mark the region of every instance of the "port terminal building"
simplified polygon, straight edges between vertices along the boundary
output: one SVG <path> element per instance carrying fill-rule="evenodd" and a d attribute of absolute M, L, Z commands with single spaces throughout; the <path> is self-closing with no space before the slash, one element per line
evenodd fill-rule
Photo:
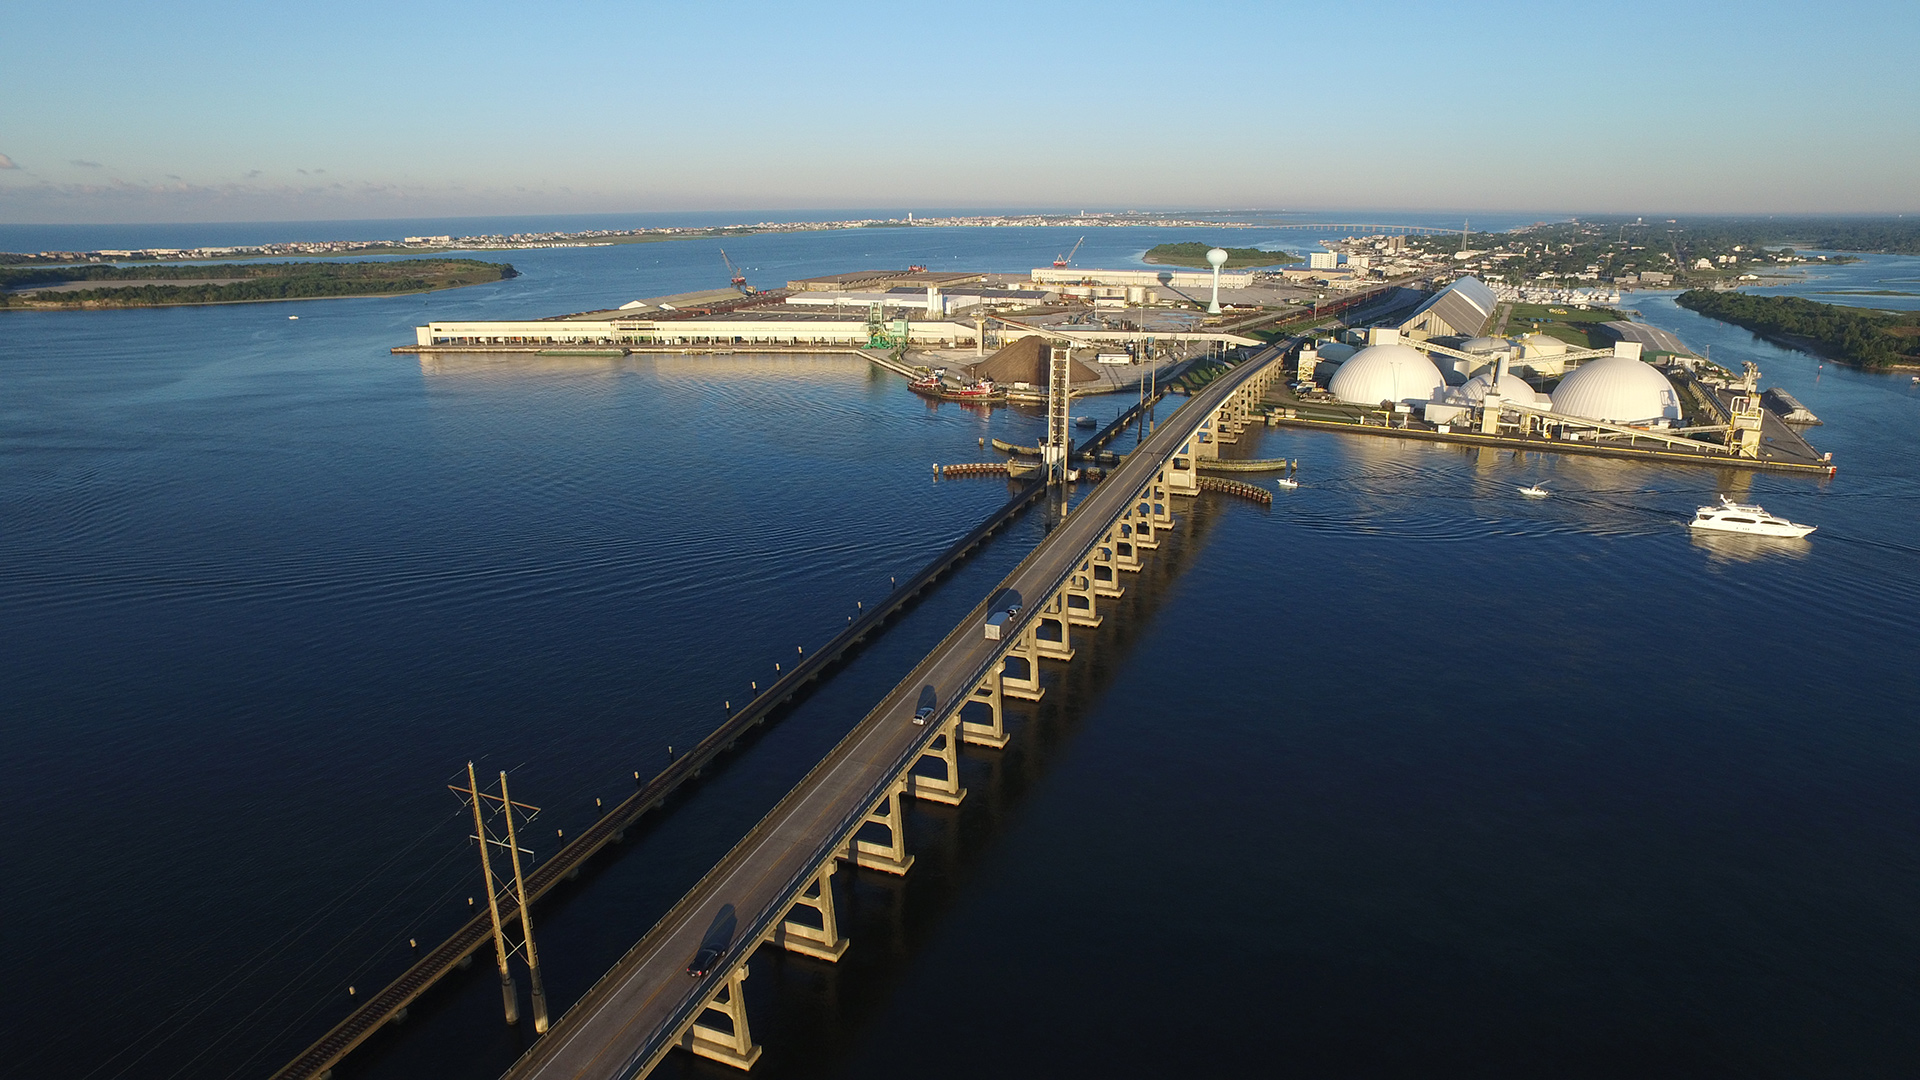
<path fill-rule="evenodd" d="M 1476 277 L 1466 276 L 1431 296 L 1395 327 L 1403 335 L 1414 337 L 1477 337 L 1485 331 L 1497 307 L 1497 302 L 1492 290 Z"/>
<path fill-rule="evenodd" d="M 536 350 L 542 348 L 727 348 L 767 351 L 795 348 L 868 348 L 875 328 L 864 310 L 856 316 L 781 307 L 753 309 L 690 318 L 660 319 L 626 316 L 617 311 L 543 320 L 515 321 L 435 321 L 416 327 L 416 348 L 453 351 L 463 348 Z M 1127 344 L 1151 341 L 1217 342 L 1231 346 L 1259 345 L 1259 340 L 1225 332 L 1124 330 L 1077 325 L 1056 328 L 997 325 L 989 333 L 1003 344 L 1033 333 L 1076 340 Z M 907 345 L 924 349 L 981 348 L 982 321 L 953 319 L 903 320 L 888 325 L 890 334 L 903 327 Z"/>

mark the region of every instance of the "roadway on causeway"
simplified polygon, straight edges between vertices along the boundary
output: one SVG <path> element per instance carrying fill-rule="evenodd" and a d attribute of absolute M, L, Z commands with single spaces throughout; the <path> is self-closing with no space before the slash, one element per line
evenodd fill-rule
<path fill-rule="evenodd" d="M 740 919 L 732 950 L 751 950 L 782 917 L 794 896 L 835 848 L 843 850 L 848 830 L 884 796 L 887 787 L 932 740 L 938 728 L 1019 635 L 1010 631 L 998 642 L 986 640 L 980 628 L 989 610 L 985 599 L 583 997 L 507 1073 L 508 1080 L 610 1080 L 644 1074 L 672 1047 L 674 1037 L 721 983 L 730 965 L 724 963 L 704 978 L 690 978 L 685 969 L 724 906 L 732 904 Z M 1283 352 L 1274 346 L 1207 386 L 1124 460 L 987 598 L 1011 587 L 1026 601 L 1023 621 L 1030 619 L 1202 420 L 1245 380 Z M 910 722 L 923 686 L 934 686 L 941 706 L 935 722 L 919 727 Z"/>

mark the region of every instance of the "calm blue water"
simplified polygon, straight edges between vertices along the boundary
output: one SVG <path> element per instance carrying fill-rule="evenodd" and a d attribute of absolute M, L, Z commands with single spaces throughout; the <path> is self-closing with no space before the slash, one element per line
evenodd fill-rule
<path fill-rule="evenodd" d="M 1310 1074 L 1907 1076 L 1916 1070 L 1920 751 L 1911 722 L 1920 486 L 1911 469 L 1920 396 L 1908 381 L 1825 366 L 1637 293 L 1643 315 L 1733 366 L 1748 356 L 1828 422 L 1811 436 L 1841 464 L 1831 483 L 1262 431 L 1243 452 L 1301 459 L 1305 485 L 1271 507 L 1202 499 L 1041 704 L 1020 714 L 1014 747 L 966 760 L 967 803 L 913 814 L 911 876 L 841 875 L 852 949 L 840 968 L 764 955 L 747 986 L 766 1076 L 1027 1073 L 1140 1075 L 1285 1069 Z M 929 462 L 975 459 L 979 438 L 1031 439 L 1038 416 L 928 406 L 864 364 L 825 358 L 427 359 L 388 355 L 422 319 L 550 314 L 720 283 L 718 255 L 695 243 L 507 253 L 523 278 L 427 297 L 98 313 L 13 313 L 0 322 L 0 730 L 12 809 L 0 1049 L 20 1076 L 263 1076 L 408 961 L 407 937 L 431 941 L 464 918 L 478 879 L 448 782 L 471 757 L 544 810 L 530 834 L 540 854 L 717 721 L 800 645 L 810 647 L 1005 497 L 991 481 L 930 481 Z M 988 549 L 788 717 L 541 913 L 540 944 L 555 1004 L 572 1001 L 1043 533 L 1036 513 Z M 729 241 L 755 281 L 910 261 L 1005 270 L 1044 264 L 1077 233 L 1053 230 L 880 230 Z M 343 1068 L 342 1077 L 494 1076 L 519 1052 L 484 960 Z M 1678 524 L 1717 490 L 1739 490 L 1821 531 L 1787 548 L 1697 542 Z M 1092 229 L 1081 261 L 1118 262 L 1177 234 Z M 1915 277 L 1916 260 L 1881 259 L 1843 269 L 1851 281 Z M 1558 496 L 1527 503 L 1512 489 L 1537 479 Z"/>

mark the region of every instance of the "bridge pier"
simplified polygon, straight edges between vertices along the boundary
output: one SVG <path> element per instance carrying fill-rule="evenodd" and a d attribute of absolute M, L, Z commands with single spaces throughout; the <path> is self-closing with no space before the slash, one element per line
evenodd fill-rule
<path fill-rule="evenodd" d="M 1159 546 L 1156 523 L 1153 518 L 1149 492 L 1145 489 L 1136 497 L 1129 513 L 1135 547 L 1143 549 L 1153 549 Z"/>
<path fill-rule="evenodd" d="M 1125 590 L 1119 580 L 1110 533 L 1096 543 L 1089 554 L 1088 563 L 1093 591 L 1096 596 L 1115 598 L 1122 596 Z"/>
<path fill-rule="evenodd" d="M 1067 612 L 1065 590 L 1048 599 L 1034 620 L 1034 645 L 1036 654 L 1042 658 L 1065 662 L 1070 661 L 1074 654 L 1070 640 L 1070 618 Z M 1048 636 L 1057 630 L 1058 638 Z"/>
<path fill-rule="evenodd" d="M 1108 534 L 1106 542 L 1110 544 L 1113 552 L 1113 565 L 1118 569 L 1131 572 L 1138 572 L 1143 568 L 1138 552 L 1134 544 L 1131 526 L 1124 515 L 1122 519 Z"/>
<path fill-rule="evenodd" d="M 1067 615 L 1070 623 L 1077 626 L 1098 627 L 1103 619 L 1097 612 L 1096 593 L 1093 585 L 1091 559 L 1082 561 L 1079 570 L 1069 576 L 1065 594 Z"/>
<path fill-rule="evenodd" d="M 968 695 L 968 702 L 986 704 L 991 718 L 987 723 L 962 720 L 959 730 L 962 740 L 968 744 L 998 749 L 1008 744 L 1009 738 L 1004 729 L 1003 714 L 1002 674 L 999 665 L 994 665 L 994 670 Z"/>
<path fill-rule="evenodd" d="M 845 857 L 860 867 L 904 875 L 914 862 L 914 856 L 905 851 L 904 822 L 901 797 L 907 790 L 906 778 L 902 777 L 889 786 L 886 796 L 863 819 L 849 839 Z M 867 824 L 878 824 L 888 830 L 890 841 L 885 844 L 858 838 L 858 834 Z"/>
<path fill-rule="evenodd" d="M 1194 463 L 1196 439 L 1181 446 L 1169 460 L 1165 473 L 1167 490 L 1172 495 L 1194 496 L 1198 493 L 1198 473 Z"/>
<path fill-rule="evenodd" d="M 967 791 L 959 784 L 957 746 L 959 739 L 961 722 L 957 713 L 943 723 L 939 733 L 916 761 L 915 765 L 930 758 L 941 762 L 945 770 L 944 779 L 909 772 L 913 797 L 949 805 L 960 805 Z"/>
<path fill-rule="evenodd" d="M 1219 415 L 1217 411 L 1200 422 L 1194 433 L 1190 445 L 1193 456 L 1200 459 L 1217 459 L 1219 455 L 1216 437 Z"/>
<path fill-rule="evenodd" d="M 1039 682 L 1039 653 L 1035 638 L 1037 619 L 1028 622 L 1000 664 L 999 684 L 1002 696 L 1031 701 L 1040 701 L 1045 693 Z M 1010 660 L 1019 660 L 1024 668 L 1024 673 L 1016 674 L 1008 671 L 1006 664 Z"/>
<path fill-rule="evenodd" d="M 742 988 L 748 973 L 744 958 L 732 971 L 688 1027 L 681 1040 L 681 1045 L 696 1055 L 743 1070 L 751 1069 L 763 1053 L 763 1048 L 751 1040 Z M 703 1023 L 709 1012 L 717 1012 L 729 1020 L 730 1030 L 725 1030 Z"/>
<path fill-rule="evenodd" d="M 829 859 L 817 872 L 811 885 L 802 891 L 789 908 L 787 915 L 769 937 L 774 944 L 791 952 L 836 963 L 849 947 L 850 941 L 838 933 L 837 921 L 831 879 L 837 869 L 838 859 Z M 821 926 L 815 927 L 792 920 L 793 910 L 802 905 L 813 908 L 821 920 Z"/>
<path fill-rule="evenodd" d="M 1170 500 L 1164 469 L 1148 489 L 1149 521 L 1157 528 L 1169 528 L 1176 522 L 1171 511 Z"/>

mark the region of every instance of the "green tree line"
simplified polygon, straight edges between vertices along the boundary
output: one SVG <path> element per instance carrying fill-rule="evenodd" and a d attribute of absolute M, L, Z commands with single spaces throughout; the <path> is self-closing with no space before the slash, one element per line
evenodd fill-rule
<path fill-rule="evenodd" d="M 1682 293 L 1675 301 L 1681 306 L 1707 316 L 1766 335 L 1775 335 L 1808 341 L 1833 358 L 1864 367 L 1883 368 L 1895 364 L 1920 362 L 1920 336 L 1896 333 L 1896 329 L 1920 326 L 1920 316 L 1884 312 L 1816 302 L 1792 296 L 1761 297 L 1744 293 L 1692 290 Z"/>
<path fill-rule="evenodd" d="M 1211 265 L 1206 262 L 1206 254 L 1214 245 L 1197 242 L 1182 242 L 1156 245 L 1145 253 L 1144 260 L 1149 263 L 1174 265 L 1206 269 Z M 1301 262 L 1300 257 L 1284 252 L 1242 247 L 1227 247 L 1228 257 L 1225 268 L 1285 265 Z"/>
<path fill-rule="evenodd" d="M 145 306 L 377 295 L 426 291 L 494 281 L 517 275 L 511 265 L 464 258 L 383 262 L 331 262 L 255 264 L 213 264 L 121 267 L 106 265 L 62 268 L 0 269 L 0 287 L 10 288 L 46 284 L 150 281 L 154 284 L 57 291 L 25 291 L 0 294 L 0 307 Z M 229 283 L 168 285 L 162 282 L 210 278 L 242 278 Z"/>

